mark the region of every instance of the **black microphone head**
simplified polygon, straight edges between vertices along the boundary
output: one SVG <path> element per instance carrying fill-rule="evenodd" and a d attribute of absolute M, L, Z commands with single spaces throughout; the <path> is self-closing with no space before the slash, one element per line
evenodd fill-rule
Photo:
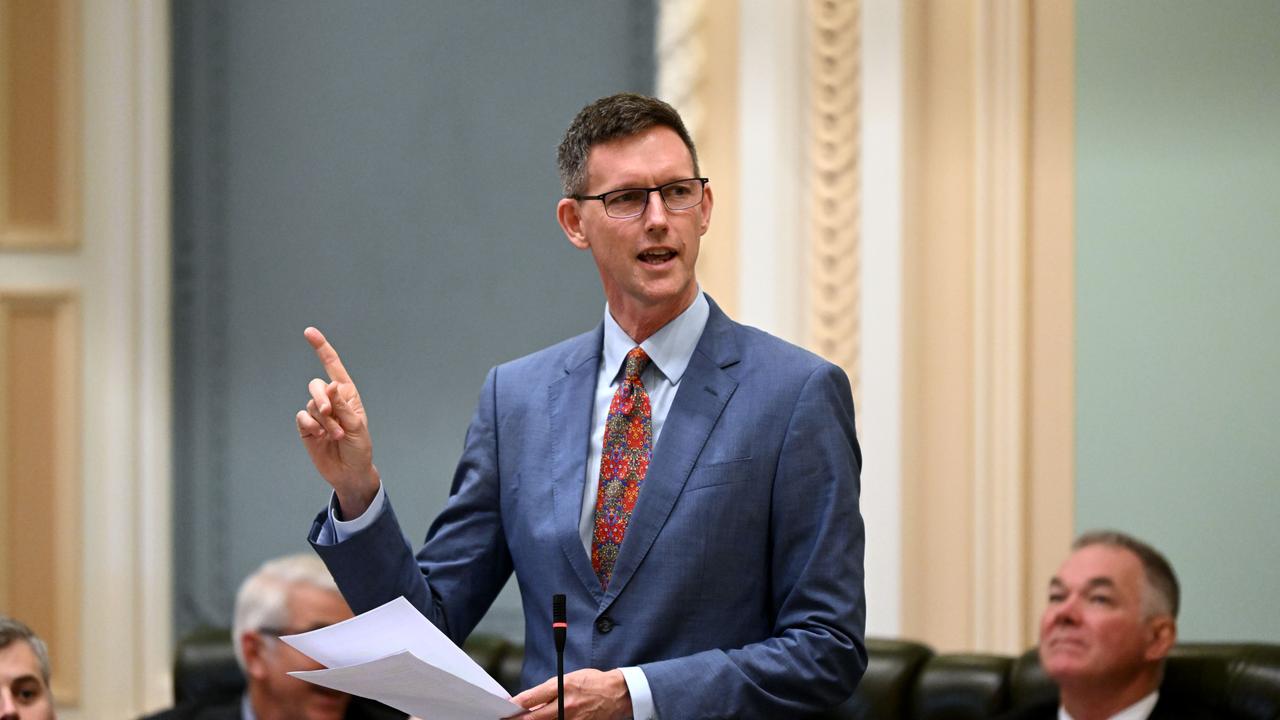
<path fill-rule="evenodd" d="M 553 594 L 553 622 L 558 623 L 567 623 L 566 608 L 566 594 Z"/>

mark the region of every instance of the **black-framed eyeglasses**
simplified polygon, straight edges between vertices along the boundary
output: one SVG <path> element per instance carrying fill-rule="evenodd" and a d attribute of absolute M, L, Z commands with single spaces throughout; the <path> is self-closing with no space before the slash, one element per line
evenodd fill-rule
<path fill-rule="evenodd" d="M 705 195 L 704 188 L 709 179 L 705 177 L 694 177 L 670 182 L 657 186 L 645 188 L 622 188 L 598 195 L 571 195 L 572 200 L 597 200 L 601 201 L 608 216 L 616 219 L 625 219 L 639 216 L 646 210 L 650 194 L 658 192 L 666 208 L 671 211 L 687 210 L 702 204 Z"/>

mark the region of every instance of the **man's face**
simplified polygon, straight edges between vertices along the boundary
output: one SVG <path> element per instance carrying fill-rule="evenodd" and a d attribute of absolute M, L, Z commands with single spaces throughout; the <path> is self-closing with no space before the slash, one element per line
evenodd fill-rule
<path fill-rule="evenodd" d="M 322 669 L 322 666 L 277 638 L 263 633 L 247 633 L 243 640 L 250 692 L 258 720 L 336 720 L 344 716 L 350 696 L 289 676 L 287 672 Z M 339 593 L 306 585 L 294 585 L 289 592 L 288 606 L 290 621 L 287 627 L 281 628 L 282 634 L 294 634 L 324 627 L 352 617 L 352 613 Z"/>
<path fill-rule="evenodd" d="M 0 650 L 0 720 L 54 720 L 55 714 L 51 694 L 42 677 L 38 657 L 25 640 L 14 640 Z"/>
<path fill-rule="evenodd" d="M 1172 618 L 1165 614 L 1147 618 L 1144 605 L 1146 582 L 1140 560 L 1129 550 L 1103 545 L 1091 545 L 1073 552 L 1050 583 L 1049 601 L 1040 623 L 1040 660 L 1048 675 L 1061 685 L 1083 682 L 1095 685 L 1127 683 L 1157 663 L 1167 654 L 1175 635 Z"/>
<path fill-rule="evenodd" d="M 701 237 L 708 228 L 713 202 L 711 190 L 708 185 L 701 205 L 678 211 L 668 210 L 657 193 L 650 194 L 645 211 L 639 216 L 622 219 L 608 217 L 600 200 L 561 200 L 557 214 L 568 238 L 576 247 L 590 251 L 599 270 L 606 297 L 616 318 L 626 327 L 625 318 L 679 311 L 691 303 L 697 292 L 695 266 Z M 655 126 L 637 134 L 594 145 L 588 154 L 586 195 L 597 195 L 620 189 L 652 187 L 695 176 L 691 154 L 676 132 L 667 126 Z"/>

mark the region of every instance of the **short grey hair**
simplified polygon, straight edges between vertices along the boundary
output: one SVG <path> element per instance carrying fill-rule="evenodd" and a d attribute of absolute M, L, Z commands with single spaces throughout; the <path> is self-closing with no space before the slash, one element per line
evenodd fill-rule
<path fill-rule="evenodd" d="M 7 647 L 15 641 L 24 641 L 31 648 L 37 659 L 41 675 L 46 688 L 50 688 L 51 678 L 51 667 L 46 643 L 27 626 L 22 622 L 4 615 L 0 615 L 0 649 Z"/>
<path fill-rule="evenodd" d="M 1146 581 L 1144 602 L 1148 618 L 1157 614 L 1168 614 L 1176 619 L 1180 603 L 1180 590 L 1178 581 L 1171 564 L 1160 552 L 1150 545 L 1130 535 L 1115 530 L 1093 530 L 1080 535 L 1071 546 L 1073 550 L 1099 545 L 1127 550 L 1136 556 L 1141 563 Z"/>
<path fill-rule="evenodd" d="M 563 191 L 566 197 L 584 193 L 587 185 L 587 162 L 590 150 L 596 145 L 618 139 L 633 136 L 656 126 L 665 126 L 675 131 L 690 153 L 694 176 L 701 175 L 695 145 L 679 113 L 669 104 L 657 98 L 633 93 L 620 93 L 596 100 L 582 109 L 570 124 L 558 148 L 557 161 Z"/>
<path fill-rule="evenodd" d="M 306 585 L 338 593 L 338 587 L 321 559 L 311 553 L 300 553 L 267 561 L 243 581 L 237 593 L 232 632 L 236 657 L 241 669 L 246 669 L 242 638 L 244 633 L 261 630 L 277 630 L 287 627 L 290 622 L 288 603 L 290 590 L 297 585 Z"/>

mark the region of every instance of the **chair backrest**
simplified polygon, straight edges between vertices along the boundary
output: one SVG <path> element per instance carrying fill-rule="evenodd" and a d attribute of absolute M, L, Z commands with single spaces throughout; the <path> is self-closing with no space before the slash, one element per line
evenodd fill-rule
<path fill-rule="evenodd" d="M 222 628 L 205 628 L 196 630 L 182 639 L 176 649 L 173 675 L 175 704 L 196 700 L 215 702 L 234 700 L 244 692 L 245 680 L 236 659 L 229 630 Z"/>
<path fill-rule="evenodd" d="M 852 698 L 822 717 L 832 720 L 860 720 L 914 718 L 918 720 L 960 720 L 984 718 L 1056 699 L 1057 689 L 1040 666 L 1035 648 L 1015 658 L 974 654 L 936 654 L 926 645 L 911 641 L 868 638 L 868 669 Z M 1168 661 L 1160 693 L 1176 697 L 1191 697 L 1228 718 L 1243 720 L 1274 720 L 1280 717 L 1280 645 L 1244 643 L 1184 643 L 1176 646 Z M 174 702 L 231 700 L 243 693 L 244 679 L 234 655 L 228 629 L 203 628 L 183 638 L 178 644 L 174 667 Z M 511 692 L 516 693 L 523 648 L 500 638 L 476 635 L 463 646 L 473 658 Z"/>
<path fill-rule="evenodd" d="M 869 720 L 875 718 L 904 718 L 912 689 L 923 666 L 934 654 L 927 645 L 910 641 L 868 638 L 866 642 L 868 653 L 868 667 L 855 693 L 841 705 L 821 716 L 825 720 Z"/>
<path fill-rule="evenodd" d="M 1013 664 L 1012 659 L 1002 656 L 980 654 L 945 654 L 934 656 L 925 664 L 915 685 L 911 698 L 910 714 L 899 716 L 925 720 L 978 720 L 999 714 L 1008 704 L 1010 671 Z"/>

